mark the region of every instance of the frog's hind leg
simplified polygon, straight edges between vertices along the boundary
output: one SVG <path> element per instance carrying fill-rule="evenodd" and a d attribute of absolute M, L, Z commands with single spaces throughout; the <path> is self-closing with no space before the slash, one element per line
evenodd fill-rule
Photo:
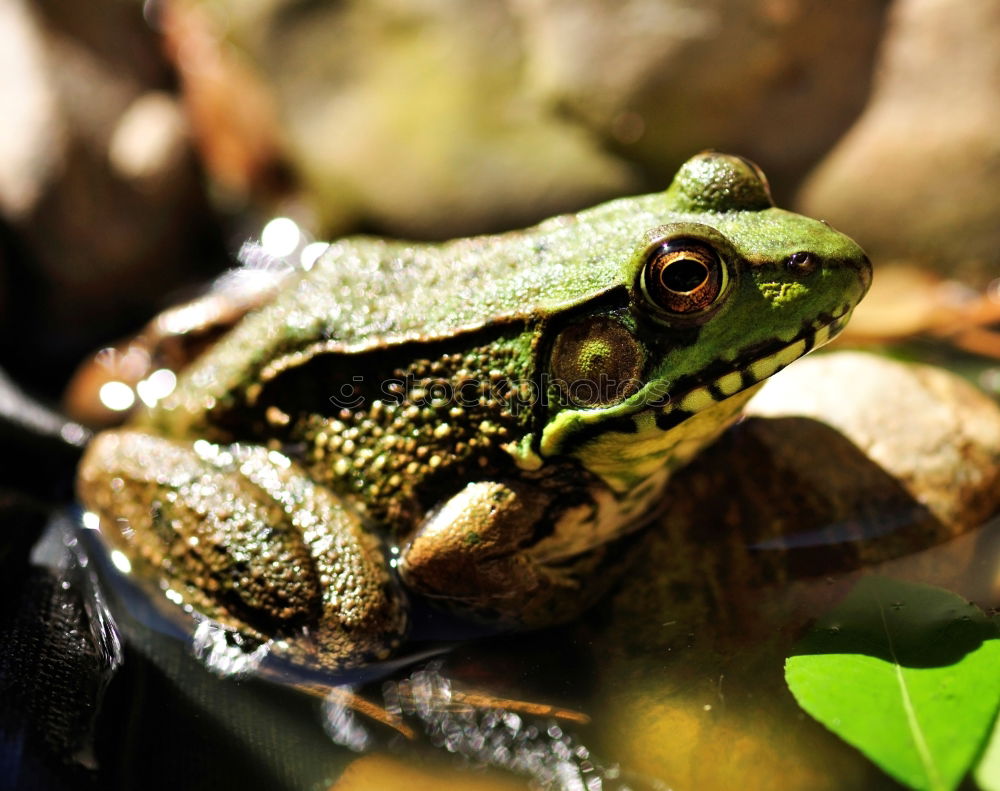
<path fill-rule="evenodd" d="M 542 627 L 571 620 L 596 601 L 614 584 L 635 548 L 632 536 L 600 544 L 556 561 L 540 559 L 533 551 L 539 532 L 550 528 L 561 512 L 553 494 L 527 483 L 515 481 L 481 481 L 471 483 L 432 512 L 401 550 L 398 566 L 402 580 L 412 589 L 454 611 L 479 620 L 519 626 Z"/>
<path fill-rule="evenodd" d="M 295 661 L 337 670 L 385 658 L 401 641 L 407 625 L 402 596 L 389 577 L 378 540 L 363 529 L 359 517 L 328 490 L 314 483 L 287 457 L 261 447 L 176 441 L 137 431 L 125 430 L 100 434 L 87 449 L 77 487 L 84 507 L 100 516 L 101 532 L 137 567 L 177 592 L 189 605 L 223 624 L 251 636 L 274 638 L 272 649 Z"/>

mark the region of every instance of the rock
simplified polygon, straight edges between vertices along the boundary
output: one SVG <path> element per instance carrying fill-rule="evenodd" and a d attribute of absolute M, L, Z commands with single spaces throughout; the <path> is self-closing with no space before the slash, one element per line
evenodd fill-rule
<path fill-rule="evenodd" d="M 212 14 L 212 8 L 176 0 L 157 5 L 157 25 L 163 37 L 164 50 L 176 65 L 182 82 L 185 106 L 201 161 L 213 177 L 217 201 L 243 206 L 254 199 L 261 203 L 271 200 L 286 187 L 285 164 L 282 160 L 279 123 L 275 98 L 246 59 L 221 41 L 226 25 Z"/>
<path fill-rule="evenodd" d="M 1000 508 L 1000 410 L 995 402 L 961 378 L 939 367 L 895 362 L 869 354 L 842 352 L 813 357 L 796 364 L 765 385 L 748 407 L 747 415 L 786 420 L 794 416 L 817 420 L 838 431 L 951 533 L 960 533 L 979 525 Z"/>
<path fill-rule="evenodd" d="M 203 29 L 220 30 L 219 54 L 236 51 L 239 62 L 253 67 L 278 108 L 286 152 L 323 229 L 330 234 L 352 227 L 359 218 L 396 235 L 444 238 L 481 230 L 521 226 L 543 216 L 612 196 L 633 184 L 627 166 L 606 153 L 586 131 L 546 113 L 537 101 L 521 92 L 522 49 L 515 21 L 501 0 L 471 4 L 453 0 L 441 2 L 316 3 L 303 10 L 282 2 L 257 5 L 174 1 L 171 13 L 215 13 Z M 183 70 L 190 90 L 199 91 L 202 73 Z"/>
<path fill-rule="evenodd" d="M 944 275 L 983 284 L 1000 273 L 1000 194 L 995 187 L 1000 168 L 1000 101 L 1000 51 L 995 44 L 1000 34 L 1000 0 L 958 4 L 942 0 L 899 0 L 893 8 L 870 102 L 856 124 L 810 177 L 797 202 L 801 211 L 824 218 L 857 239 L 877 261 L 902 260 L 936 268 Z"/>
<path fill-rule="evenodd" d="M 270 94 L 276 107 L 286 154 L 326 232 L 341 230 L 359 221 L 394 235 L 438 238 L 518 226 L 625 192 L 664 188 L 679 163 L 707 146 L 730 149 L 757 159 L 781 191 L 797 180 L 829 147 L 862 108 L 885 3 L 880 0 L 850 0 L 835 7 L 817 0 L 712 0 L 696 4 L 678 0 L 633 0 L 626 2 L 544 0 L 325 2 L 303 6 L 283 0 L 261 4 L 171 0 L 169 16 L 203 20 L 197 28 L 216 40 L 217 56 L 243 77 L 255 71 L 259 83 L 249 95 Z M 216 76 L 180 63 L 188 93 L 198 93 Z M 272 114 L 265 109 L 261 126 L 268 127 Z"/>
<path fill-rule="evenodd" d="M 873 58 L 880 34 L 885 3 L 859 0 L 833 5 L 812 0 L 712 0 L 696 3 L 656 0 L 610 3 L 599 0 L 511 0 L 524 30 L 528 91 L 542 96 L 553 110 L 577 120 L 619 154 L 640 167 L 644 183 L 652 190 L 669 178 L 683 159 L 699 149 L 716 148 L 751 157 L 763 167 L 780 197 L 832 146 L 861 110 L 867 97 Z"/>

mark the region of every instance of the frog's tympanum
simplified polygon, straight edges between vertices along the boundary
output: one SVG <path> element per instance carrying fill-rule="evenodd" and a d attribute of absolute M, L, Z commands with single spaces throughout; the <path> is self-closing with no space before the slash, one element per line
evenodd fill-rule
<path fill-rule="evenodd" d="M 108 542 L 179 601 L 292 660 L 336 670 L 387 657 L 406 636 L 406 590 L 479 620 L 537 626 L 568 620 L 600 596 L 623 564 L 628 534 L 649 518 L 669 475 L 732 422 L 761 381 L 836 335 L 870 283 L 870 264 L 859 246 L 825 224 L 774 207 L 763 173 L 745 159 L 708 152 L 687 161 L 665 192 L 614 201 L 519 232 L 426 245 L 357 237 L 332 244 L 310 271 L 299 274 L 183 372 L 175 392 L 122 429 L 101 433 L 89 447 L 79 475 L 79 495 Z"/>

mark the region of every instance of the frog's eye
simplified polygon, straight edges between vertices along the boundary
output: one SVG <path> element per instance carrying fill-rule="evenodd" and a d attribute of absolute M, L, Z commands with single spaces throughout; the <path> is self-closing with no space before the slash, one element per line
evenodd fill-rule
<path fill-rule="evenodd" d="M 692 239 L 675 239 L 666 242 L 652 250 L 648 256 L 642 272 L 641 285 L 644 294 L 656 307 L 673 314 L 692 314 L 703 310 L 712 305 L 721 293 L 724 280 L 724 265 L 715 250 L 707 244 Z"/>

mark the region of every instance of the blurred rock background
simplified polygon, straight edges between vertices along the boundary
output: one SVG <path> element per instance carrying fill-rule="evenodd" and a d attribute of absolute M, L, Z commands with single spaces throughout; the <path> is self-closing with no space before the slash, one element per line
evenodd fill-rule
<path fill-rule="evenodd" d="M 884 264 L 900 261 L 925 265 L 945 275 L 981 285 L 1000 275 L 1000 64 L 1000 4 L 991 0 L 967 4 L 937 0 L 902 0 L 893 5 L 887 37 L 880 49 L 873 92 L 863 114 L 808 178 L 797 200 L 803 212 L 820 214 L 862 240 L 871 255 Z"/>
<path fill-rule="evenodd" d="M 891 277 L 868 333 L 879 334 L 881 314 L 911 330 L 956 292 L 941 289 L 942 279 L 960 278 L 965 299 L 990 300 L 988 286 L 1000 273 L 1000 122 L 999 0 L 844 0 L 836 5 L 819 0 L 438 0 L 96 0 L 80 8 L 51 0 L 0 0 L 0 91 L 6 110 L 0 137 L 0 365 L 35 392 L 56 398 L 76 364 L 94 349 L 136 330 L 157 310 L 193 293 L 199 283 L 230 266 L 239 243 L 275 214 L 289 216 L 316 239 L 357 231 L 429 239 L 508 229 L 615 196 L 665 187 L 678 163 L 705 147 L 737 152 L 758 161 L 771 178 L 778 201 L 830 221 L 868 247 L 879 268 L 904 265 L 902 285 Z"/>
<path fill-rule="evenodd" d="M 706 146 L 735 150 L 760 160 L 786 200 L 795 184 L 853 122 L 866 101 L 886 3 L 874 0 L 851 0 L 836 7 L 809 0 L 614 1 L 494 0 L 472 4 L 451 0 L 304 3 L 177 0 L 169 6 L 169 29 L 198 30 L 221 43 L 217 51 L 232 71 L 254 77 L 271 100 L 283 146 L 321 227 L 339 231 L 361 221 L 382 232 L 435 238 L 508 228 L 626 192 L 664 187 L 681 161 Z M 200 91 L 201 75 L 180 56 L 185 85 Z"/>
<path fill-rule="evenodd" d="M 166 294 L 183 282 L 203 278 L 218 268 L 224 252 L 218 226 L 206 200 L 201 169 L 191 149 L 185 116 L 178 102 L 175 72 L 162 55 L 158 37 L 143 20 L 141 5 L 110 0 L 80 6 L 52 1 L 0 1 L 0 93 L 5 120 L 0 129 L 0 318 L 0 361 L 13 375 L 48 394 L 56 394 L 88 345 L 139 325 Z"/>

